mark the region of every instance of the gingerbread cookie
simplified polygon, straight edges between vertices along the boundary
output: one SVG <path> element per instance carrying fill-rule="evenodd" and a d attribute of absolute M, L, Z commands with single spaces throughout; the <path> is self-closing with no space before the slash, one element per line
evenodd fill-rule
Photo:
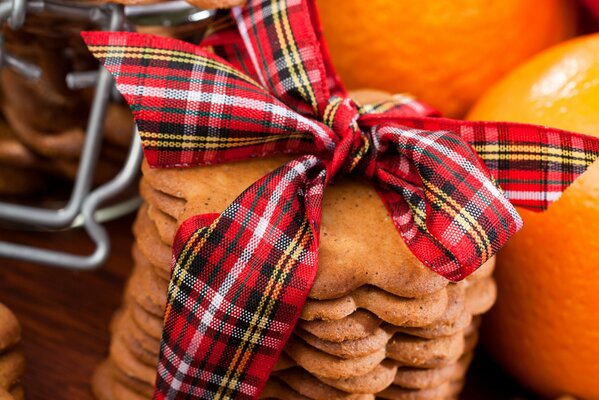
<path fill-rule="evenodd" d="M 317 337 L 300 328 L 296 328 L 293 333 L 302 339 L 311 346 L 332 355 L 343 358 L 361 357 L 375 352 L 383 348 L 385 348 L 392 334 L 380 328 L 376 329 L 371 335 L 363 338 L 352 340 L 347 340 L 339 342 L 327 341 Z"/>
<path fill-rule="evenodd" d="M 376 315 L 364 310 L 359 310 L 340 320 L 324 321 L 314 320 L 316 321 L 307 321 L 299 320 L 297 326 L 302 329 L 321 339 L 334 342 L 340 342 L 348 340 L 353 340 L 362 339 L 374 334 L 382 322 Z"/>
<path fill-rule="evenodd" d="M 393 384 L 408 389 L 424 389 L 436 387 L 448 381 L 452 381 L 460 378 L 464 376 L 473 356 L 471 352 L 466 353 L 455 363 L 436 368 L 425 368 L 399 367 L 393 380 Z"/>
<path fill-rule="evenodd" d="M 404 298 L 391 294 L 373 286 L 362 286 L 341 298 L 330 300 L 307 300 L 302 311 L 301 318 L 305 320 L 335 320 L 344 318 L 359 309 L 368 310 L 384 321 L 398 326 L 423 326 L 431 324 L 439 318 L 447 308 L 448 296 L 446 288 L 442 289 L 423 298 Z"/>
<path fill-rule="evenodd" d="M 492 307 L 496 300 L 497 292 L 497 287 L 495 281 L 491 278 L 486 278 L 471 282 L 466 282 L 469 284 L 466 287 L 467 294 L 466 299 L 466 307 L 472 315 L 480 315 L 485 313 Z"/>
<path fill-rule="evenodd" d="M 370 372 L 364 375 L 342 379 L 329 379 L 316 374 L 315 377 L 322 382 L 332 387 L 345 392 L 356 394 L 375 393 L 383 390 L 393 383 L 397 372 L 397 364 L 389 360 L 385 360 Z"/>
<path fill-rule="evenodd" d="M 0 355 L 0 388 L 7 390 L 18 384 L 19 380 L 25 369 L 25 360 L 23 354 L 17 350 L 11 350 Z"/>
<path fill-rule="evenodd" d="M 130 340 L 134 340 L 144 351 L 156 357 L 158 357 L 160 349 L 160 340 L 152 337 L 142 330 L 137 324 L 131 314 L 129 307 L 127 307 L 123 312 L 123 316 L 121 320 L 122 328 L 123 331 L 128 333 Z"/>
<path fill-rule="evenodd" d="M 465 347 L 464 337 L 462 333 L 458 333 L 452 336 L 443 337 L 435 339 L 424 339 L 398 333 L 394 335 L 387 345 L 387 356 L 396 361 L 401 365 L 428 368 L 447 365 L 456 361 L 463 354 Z"/>
<path fill-rule="evenodd" d="M 116 379 L 118 372 L 110 360 L 108 360 L 100 364 L 93 375 L 91 385 L 94 396 L 99 400 L 147 400 L 152 397 L 137 392 L 127 387 Z"/>
<path fill-rule="evenodd" d="M 364 375 L 375 369 L 386 357 L 386 349 L 382 348 L 369 355 L 349 359 L 345 359 L 328 354 L 306 344 L 303 340 L 292 336 L 286 344 L 283 351 L 297 364 L 309 372 L 326 378 L 339 379 Z"/>
<path fill-rule="evenodd" d="M 128 333 L 117 331 L 112 337 L 110 349 L 110 357 L 116 367 L 127 377 L 133 380 L 150 385 L 153 385 L 156 373 L 156 368 L 148 366 L 135 357 L 131 351 L 127 346 L 123 336 Z"/>
<path fill-rule="evenodd" d="M 136 239 L 136 243 L 141 253 L 155 268 L 157 274 L 166 279 L 170 280 L 172 255 L 172 248 L 161 241 L 156 227 L 149 218 L 147 214 L 147 205 L 144 204 L 140 209 L 136 220 L 133 229 Z"/>
<path fill-rule="evenodd" d="M 164 213 L 149 202 L 147 211 L 149 219 L 153 222 L 157 230 L 160 237 L 161 241 L 169 246 L 172 246 L 178 227 L 177 220 L 170 216 Z"/>
<path fill-rule="evenodd" d="M 408 389 L 393 385 L 381 392 L 376 394 L 378 398 L 392 400 L 428 400 L 447 399 L 452 398 L 459 393 L 463 385 L 463 380 L 459 380 L 454 382 L 446 382 L 434 388 L 420 389 Z"/>
<path fill-rule="evenodd" d="M 337 389 L 320 381 L 301 368 L 295 368 L 295 369 L 284 371 L 276 376 L 296 392 L 310 399 L 350 400 L 371 399 L 375 398 L 372 394 L 356 393 L 351 393 Z M 384 371 L 377 370 L 377 375 L 383 375 L 383 379 L 387 378 Z M 364 390 L 371 383 L 364 381 Z M 370 378 L 376 379 L 373 374 L 369 374 Z M 379 369 L 385 369 L 383 367 Z M 389 377 L 392 379 L 392 375 Z"/>
<path fill-rule="evenodd" d="M 168 282 L 158 276 L 155 272 L 153 267 L 141 254 L 135 246 L 132 252 L 135 265 L 131 276 L 127 285 L 127 290 L 136 301 L 146 310 L 159 318 L 163 318 L 166 302 Z"/>
<path fill-rule="evenodd" d="M 162 336 L 163 324 L 163 320 L 149 313 L 142 307 L 133 300 L 129 300 L 125 306 L 125 307 L 129 309 L 132 319 L 140 329 L 153 339 L 160 341 Z"/>
<path fill-rule="evenodd" d="M 262 399 L 275 399 L 298 400 L 312 400 L 296 392 L 283 382 L 279 379 L 275 377 L 271 377 L 267 382 L 259 398 Z"/>
<path fill-rule="evenodd" d="M 185 208 L 186 204 L 185 200 L 154 189 L 148 182 L 147 178 L 145 176 L 140 179 L 140 193 L 146 202 L 155 208 L 176 221 L 180 216 Z"/>
<path fill-rule="evenodd" d="M 130 329 L 132 325 L 127 323 L 126 319 L 130 317 L 128 313 L 123 313 L 116 317 L 113 337 L 118 335 L 130 352 L 136 359 L 153 368 L 157 365 L 158 359 L 159 347 L 149 351 L 139 342 Z"/>
<path fill-rule="evenodd" d="M 333 299 L 346 295 L 361 286 L 372 285 L 401 297 L 422 297 L 440 290 L 449 282 L 433 272 L 419 262 L 407 248 L 390 219 L 384 205 L 371 185 L 357 180 L 342 179 L 327 189 L 323 201 L 323 215 L 319 253 L 319 267 L 315 281 L 309 296 L 315 299 Z M 154 189 L 172 197 L 186 200 L 185 208 L 168 213 L 181 223 L 186 219 L 197 214 L 221 212 L 248 186 L 289 159 L 284 157 L 272 157 L 264 159 L 253 159 L 223 164 L 182 169 L 151 169 L 146 163 L 142 167 L 145 178 Z M 375 258 L 363 256 L 371 253 L 372 248 L 380 249 Z M 360 208 L 360 213 L 348 213 L 344 210 Z M 352 265 L 352 274 L 347 274 L 347 265 Z M 191 186 L 185 182 L 195 182 Z"/>

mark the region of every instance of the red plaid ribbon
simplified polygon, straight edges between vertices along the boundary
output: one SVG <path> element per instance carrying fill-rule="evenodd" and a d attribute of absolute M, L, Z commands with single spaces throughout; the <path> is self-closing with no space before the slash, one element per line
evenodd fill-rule
<path fill-rule="evenodd" d="M 553 129 L 521 124 L 458 121 L 428 117 L 431 109 L 402 95 L 374 105 L 358 105 L 350 100 L 331 67 L 312 0 L 255 0 L 242 9 L 233 9 L 237 32 L 217 32 L 222 37 L 229 35 L 229 44 L 215 48 L 236 66 L 199 47 L 175 40 L 128 33 L 84 33 L 89 48 L 115 77 L 118 87 L 134 111 L 147 160 L 154 167 L 181 167 L 223 162 L 278 153 L 302 154 L 249 187 L 220 215 L 192 217 L 181 226 L 174 244 L 174 265 L 169 289 L 155 398 L 257 398 L 300 314 L 317 269 L 322 192 L 336 174 L 358 174 L 369 178 L 378 190 L 397 229 L 412 252 L 431 269 L 453 281 L 464 278 L 495 253 L 522 224 L 506 195 L 515 205 L 544 210 L 599 154 L 597 139 Z"/>

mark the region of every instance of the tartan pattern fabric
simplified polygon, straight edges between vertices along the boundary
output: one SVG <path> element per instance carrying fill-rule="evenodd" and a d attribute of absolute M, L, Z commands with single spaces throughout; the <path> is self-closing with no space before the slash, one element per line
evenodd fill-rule
<path fill-rule="evenodd" d="M 317 269 L 318 225 L 320 204 L 325 177 L 322 162 L 313 156 L 306 155 L 282 167 L 253 185 L 219 216 L 198 216 L 186 221 L 181 227 L 174 245 L 174 252 L 177 256 L 169 287 L 157 382 L 156 398 L 254 398 L 259 394 L 298 318 Z M 297 196 L 304 193 L 302 202 Z"/>
<path fill-rule="evenodd" d="M 349 99 L 331 66 L 312 0 L 255 0 L 231 13 L 239 31 L 234 35 L 225 25 L 210 45 L 234 64 L 196 46 L 171 39 L 127 33 L 88 33 L 83 36 L 92 52 L 116 78 L 117 86 L 133 110 L 149 165 L 156 167 L 182 167 L 224 162 L 279 153 L 296 153 L 299 157 L 254 183 L 220 215 L 197 216 L 185 221 L 177 234 L 173 248 L 174 265 L 170 284 L 155 392 L 155 399 L 204 398 L 257 398 L 295 324 L 316 274 L 321 202 L 326 185 L 338 174 L 358 174 L 369 178 L 376 187 L 405 243 L 424 264 L 451 280 L 463 279 L 490 257 L 521 227 L 521 221 L 510 202 L 533 209 L 545 209 L 599 154 L 598 140 L 550 128 L 518 124 L 457 121 L 432 117 L 434 110 L 404 95 L 378 104 L 359 105 Z"/>

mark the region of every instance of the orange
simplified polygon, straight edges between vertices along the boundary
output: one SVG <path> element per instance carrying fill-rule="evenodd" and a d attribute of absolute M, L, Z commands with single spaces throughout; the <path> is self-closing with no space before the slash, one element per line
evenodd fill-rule
<path fill-rule="evenodd" d="M 484 322 L 484 335 L 487 348 L 501 364 L 524 384 L 542 395 L 553 398 L 562 394 L 570 394 L 582 399 L 599 399 L 599 162 L 595 162 L 544 214 L 519 210 L 526 224 L 499 253 L 496 275 L 499 287 L 498 302 Z M 540 124 L 599 136 L 599 33 L 566 42 L 543 52 L 511 73 L 488 91 L 472 109 L 468 118 L 475 120 L 504 120 Z"/>
<path fill-rule="evenodd" d="M 535 53 L 572 35 L 576 24 L 576 2 L 572 0 L 503 0 L 499 1 L 479 0 L 441 0 L 429 1 L 395 0 L 317 0 L 325 37 L 336 69 L 348 89 L 371 88 L 394 92 L 409 92 L 451 117 L 461 117 L 475 100 L 490 86 L 506 73 Z"/>

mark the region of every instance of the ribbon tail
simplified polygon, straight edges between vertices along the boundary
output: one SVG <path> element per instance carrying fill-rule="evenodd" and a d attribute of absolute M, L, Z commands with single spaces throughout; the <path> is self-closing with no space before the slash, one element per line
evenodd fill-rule
<path fill-rule="evenodd" d="M 394 121 L 400 124 L 428 130 L 446 130 L 458 134 L 472 146 L 506 196 L 514 205 L 536 211 L 541 211 L 546 209 L 561 196 L 562 192 L 570 185 L 594 162 L 599 158 L 599 138 L 553 128 L 518 123 L 475 121 L 462 121 L 439 118 L 405 118 Z"/>
<path fill-rule="evenodd" d="M 321 203 L 326 174 L 323 163 L 313 156 L 304 156 L 281 167 L 254 184 L 238 197 L 223 213 L 211 222 L 204 217 L 194 217 L 185 222 L 178 231 L 174 251 L 175 263 L 169 287 L 156 386 L 155 399 L 211 398 L 254 399 L 258 397 L 295 325 L 316 274 Z"/>

